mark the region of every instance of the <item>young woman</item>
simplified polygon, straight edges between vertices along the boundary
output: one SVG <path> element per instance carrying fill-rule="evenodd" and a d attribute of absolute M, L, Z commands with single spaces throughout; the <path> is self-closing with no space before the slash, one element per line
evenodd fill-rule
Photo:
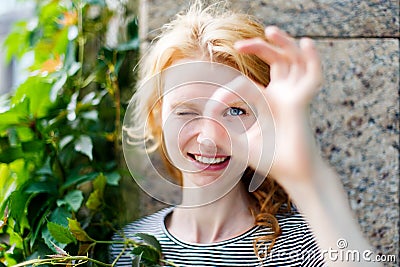
<path fill-rule="evenodd" d="M 125 130 L 130 138 L 152 144 L 152 150 L 162 155 L 166 167 L 182 188 L 182 202 L 178 205 L 165 209 L 127 225 L 123 233 L 128 237 L 134 233 L 143 232 L 154 235 L 161 243 L 164 258 L 180 266 L 322 266 L 327 263 L 331 266 L 364 266 L 371 263 L 364 259 L 354 260 L 329 256 L 329 249 L 343 249 L 363 251 L 369 248 L 352 216 L 338 179 L 332 170 L 324 163 L 314 145 L 312 132 L 308 124 L 307 108 L 310 100 L 321 86 L 322 78 L 320 61 L 313 42 L 305 37 L 298 43 L 276 27 L 264 27 L 248 15 L 233 13 L 214 5 L 204 9 L 197 1 L 186 14 L 178 15 L 175 20 L 166 25 L 141 64 L 143 82 L 138 88 L 131 103 L 133 110 L 127 114 L 128 120 L 135 122 L 135 127 L 128 126 Z M 131 266 L 132 257 L 127 253 L 118 259 L 118 266 Z M 110 252 L 115 259 L 120 253 L 123 245 L 113 245 Z M 346 247 L 338 247 L 338 240 L 346 241 Z M 122 239 L 118 234 L 114 239 Z"/>

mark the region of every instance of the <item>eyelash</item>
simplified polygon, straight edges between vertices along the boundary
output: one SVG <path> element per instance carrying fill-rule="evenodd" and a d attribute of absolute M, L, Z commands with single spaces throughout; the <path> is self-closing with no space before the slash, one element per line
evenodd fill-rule
<path fill-rule="evenodd" d="M 226 114 L 226 115 L 231 116 L 240 116 L 247 115 L 247 114 L 246 110 L 238 107 L 231 107 L 227 109 Z M 195 112 L 187 112 L 184 111 L 180 112 L 176 112 L 176 115 L 180 116 L 197 115 L 199 115 Z M 235 111 L 241 113 L 239 114 L 233 114 L 230 112 Z"/>
<path fill-rule="evenodd" d="M 193 115 L 197 115 L 197 113 L 193 112 L 177 112 L 176 115 L 181 116 Z"/>

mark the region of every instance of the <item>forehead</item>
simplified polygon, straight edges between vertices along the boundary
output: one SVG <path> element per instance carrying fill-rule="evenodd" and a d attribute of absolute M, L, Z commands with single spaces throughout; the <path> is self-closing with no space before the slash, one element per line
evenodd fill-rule
<path fill-rule="evenodd" d="M 192 59 L 184 59 L 175 62 L 172 66 L 163 71 L 160 76 L 162 85 L 163 102 L 172 103 L 190 101 L 202 98 L 208 98 L 219 88 L 220 88 L 242 74 L 237 70 L 231 67 L 222 64 L 205 61 L 200 61 Z"/>
<path fill-rule="evenodd" d="M 168 103 L 183 102 L 192 102 L 192 101 L 210 98 L 215 91 L 220 87 L 219 85 L 206 83 L 202 82 L 194 82 L 180 85 L 173 88 L 166 88 L 165 92 L 163 96 L 163 101 Z"/>

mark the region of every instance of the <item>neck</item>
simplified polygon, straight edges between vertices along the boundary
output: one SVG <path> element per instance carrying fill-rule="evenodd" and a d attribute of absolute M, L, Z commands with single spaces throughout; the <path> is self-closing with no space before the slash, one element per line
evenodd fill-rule
<path fill-rule="evenodd" d="M 248 194 L 243 184 L 240 181 L 231 191 L 221 198 L 209 204 L 198 207 L 177 207 L 167 222 L 167 227 L 170 232 L 178 238 L 185 241 L 193 243 L 212 243 L 232 238 L 245 232 L 254 226 L 254 218 L 251 213 L 249 208 L 252 204 Z"/>

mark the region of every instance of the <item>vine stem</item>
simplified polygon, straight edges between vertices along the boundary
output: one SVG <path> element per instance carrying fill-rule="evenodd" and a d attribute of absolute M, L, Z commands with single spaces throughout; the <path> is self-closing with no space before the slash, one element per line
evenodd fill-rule
<path fill-rule="evenodd" d="M 35 259 L 27 261 L 14 265 L 14 267 L 30 266 L 30 265 L 34 266 L 37 265 L 48 264 L 52 264 L 52 265 L 64 263 L 67 261 L 74 261 L 72 260 L 81 261 L 89 261 L 101 266 L 111 267 L 113 265 L 111 264 L 103 263 L 103 262 L 90 258 L 86 256 L 64 256 L 66 257 L 62 257 L 54 259 L 55 258 L 49 259 Z"/>
<path fill-rule="evenodd" d="M 77 5 L 78 21 L 78 34 L 79 56 L 79 61 L 81 65 L 80 69 L 79 70 L 79 76 L 78 74 L 79 80 L 80 87 L 83 81 L 83 67 L 84 55 L 84 51 L 85 41 L 83 33 L 83 5 L 82 0 L 79 0 Z"/>
<path fill-rule="evenodd" d="M 120 143 L 121 131 L 121 102 L 120 89 L 118 79 L 118 74 L 116 70 L 117 59 L 118 53 L 114 51 L 113 54 L 113 58 L 112 63 L 108 64 L 108 69 L 109 73 L 108 74 L 109 90 L 108 90 L 113 98 L 115 107 L 115 119 L 114 124 L 115 128 L 114 133 L 114 148 L 115 157 L 119 160 L 121 153 L 121 147 Z"/>
<path fill-rule="evenodd" d="M 172 262 L 167 260 L 161 259 L 160 260 L 160 261 L 169 265 L 169 266 L 178 267 L 178 265 L 176 265 Z"/>
<path fill-rule="evenodd" d="M 120 158 L 121 150 L 120 140 L 121 134 L 121 108 L 120 91 L 118 81 L 115 76 L 112 82 L 114 89 L 114 95 L 116 112 L 115 117 L 115 136 L 115 155 L 117 159 Z"/>

